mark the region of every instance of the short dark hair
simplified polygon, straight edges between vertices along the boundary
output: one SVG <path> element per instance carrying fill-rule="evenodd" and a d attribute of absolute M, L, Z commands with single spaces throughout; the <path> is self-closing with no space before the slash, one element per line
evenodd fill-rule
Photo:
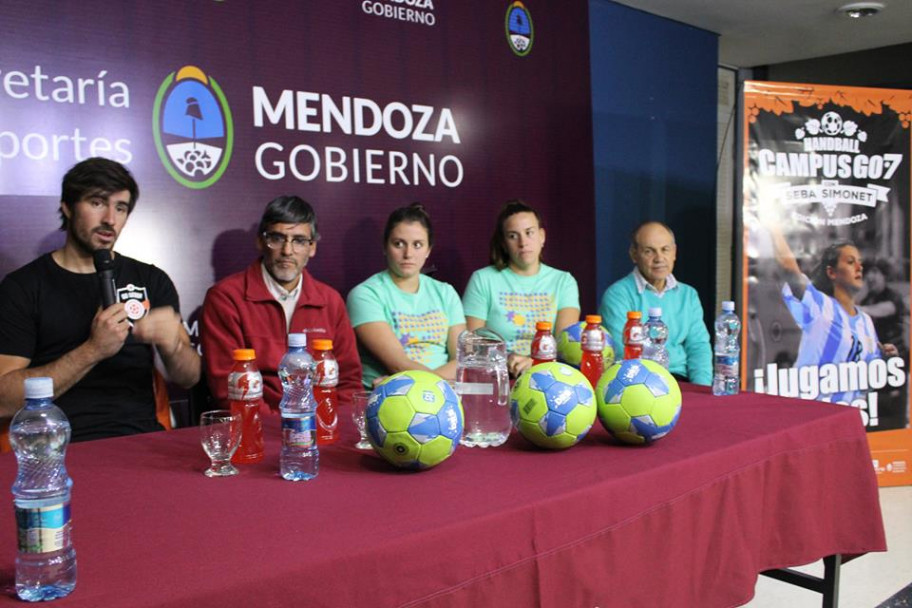
<path fill-rule="evenodd" d="M 313 239 L 319 239 L 316 215 L 311 205 L 300 197 L 292 195 L 284 195 L 275 198 L 267 203 L 260 221 L 257 234 L 261 235 L 270 226 L 277 223 L 298 224 L 310 224 Z"/>
<path fill-rule="evenodd" d="M 636 239 L 639 232 L 646 226 L 651 224 L 655 224 L 660 226 L 667 230 L 671 235 L 674 242 L 676 240 L 674 232 L 668 225 L 661 221 L 657 220 L 646 220 L 639 223 L 631 232 L 629 238 L 631 250 L 636 250 L 638 246 Z"/>
<path fill-rule="evenodd" d="M 817 290 L 830 296 L 834 295 L 833 284 L 827 273 L 827 269 L 837 265 L 842 249 L 848 246 L 856 247 L 853 241 L 845 240 L 830 245 L 822 252 L 820 261 L 814 270 L 810 278 L 812 283 Z"/>
<path fill-rule="evenodd" d="M 428 247 L 432 247 L 434 243 L 433 229 L 429 215 L 421 203 L 415 202 L 407 206 L 395 209 L 389 216 L 384 230 L 383 239 L 384 247 L 388 241 L 392 231 L 399 223 L 412 223 L 416 222 L 422 225 L 425 229 L 428 235 Z"/>
<path fill-rule="evenodd" d="M 520 199 L 513 199 L 506 202 L 502 208 L 497 218 L 495 229 L 490 242 L 490 263 L 499 270 L 503 270 L 509 266 L 510 258 L 505 243 L 504 223 L 510 217 L 519 213 L 532 213 L 535 217 L 540 228 L 544 227 L 542 219 L 539 213 L 533 208 Z"/>
<path fill-rule="evenodd" d="M 132 212 L 139 195 L 138 185 L 130 172 L 122 165 L 115 161 L 100 157 L 93 157 L 80 162 L 73 166 L 64 176 L 62 182 L 61 203 L 72 210 L 73 205 L 90 196 L 97 195 L 107 196 L 123 190 L 129 191 L 128 214 Z M 61 220 L 60 230 L 67 230 L 68 220 L 62 209 L 59 212 Z"/>

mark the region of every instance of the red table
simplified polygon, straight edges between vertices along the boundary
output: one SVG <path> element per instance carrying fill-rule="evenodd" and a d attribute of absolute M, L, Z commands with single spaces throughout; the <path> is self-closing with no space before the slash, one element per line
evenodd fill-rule
<path fill-rule="evenodd" d="M 67 464 L 74 480 L 73 513 L 79 577 L 75 593 L 54 605 L 69 606 L 284 606 L 543 606 L 547 607 L 734 606 L 750 600 L 760 571 L 809 562 L 830 554 L 858 554 L 886 549 L 874 472 L 858 412 L 847 407 L 749 394 L 714 399 L 705 388 L 684 385 L 684 408 L 678 428 L 655 445 L 641 448 L 616 446 L 598 425 L 578 447 L 559 453 L 536 450 L 515 434 L 505 446 L 485 450 L 462 448 L 436 469 L 417 473 L 395 471 L 377 457 L 354 449 L 351 427 L 340 445 L 322 450 L 319 477 L 311 482 L 288 483 L 277 476 L 278 424 L 267 420 L 267 457 L 263 464 L 244 467 L 238 477 L 211 480 L 201 474 L 207 463 L 194 428 L 72 445 Z M 16 540 L 11 499 L 0 501 L 0 604 L 11 603 Z M 8 453 L 0 458 L 0 487 L 9 488 L 15 473 L 15 459 Z"/>

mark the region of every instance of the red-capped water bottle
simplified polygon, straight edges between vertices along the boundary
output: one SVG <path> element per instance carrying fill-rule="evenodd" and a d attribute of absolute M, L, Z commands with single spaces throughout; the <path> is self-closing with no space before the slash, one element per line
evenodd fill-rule
<path fill-rule="evenodd" d="M 314 386 L 314 396 L 317 402 L 317 443 L 321 445 L 332 444 L 339 440 L 337 387 L 339 378 L 339 366 L 332 350 L 332 340 L 326 339 L 315 339 L 312 343 L 316 368 Z"/>
<path fill-rule="evenodd" d="M 553 325 L 549 322 L 541 321 L 536 323 L 536 333 L 531 344 L 531 356 L 533 365 L 555 361 L 557 354 L 557 342 L 551 331 Z"/>
<path fill-rule="evenodd" d="M 641 320 L 643 314 L 639 311 L 628 311 L 627 318 L 623 333 L 624 351 L 624 359 L 634 359 L 641 358 L 644 344 L 644 329 Z"/>
<path fill-rule="evenodd" d="M 601 327 L 601 315 L 588 315 L 584 318 L 586 323 L 581 336 L 581 353 L 580 371 L 589 381 L 592 386 L 596 386 L 604 370 L 603 351 L 605 344 L 605 335 Z"/>
<path fill-rule="evenodd" d="M 262 423 L 260 415 L 263 393 L 262 376 L 256 364 L 254 349 L 237 349 L 232 352 L 234 365 L 228 376 L 228 389 L 229 409 L 234 413 L 240 413 L 242 421 L 242 436 L 240 444 L 231 460 L 235 464 L 244 464 L 260 462 L 264 456 L 264 447 Z"/>

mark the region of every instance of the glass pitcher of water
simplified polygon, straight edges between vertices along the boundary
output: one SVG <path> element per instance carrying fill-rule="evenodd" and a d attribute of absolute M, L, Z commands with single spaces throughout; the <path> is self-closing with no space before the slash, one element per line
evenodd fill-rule
<path fill-rule="evenodd" d="M 502 445 L 507 439 L 512 428 L 512 423 L 508 405 L 509 389 L 506 343 L 496 332 L 486 328 L 462 331 L 458 339 L 458 365 L 456 383 L 456 391 L 459 395 L 463 405 L 465 417 L 464 431 L 460 444 L 470 447 L 490 447 Z"/>

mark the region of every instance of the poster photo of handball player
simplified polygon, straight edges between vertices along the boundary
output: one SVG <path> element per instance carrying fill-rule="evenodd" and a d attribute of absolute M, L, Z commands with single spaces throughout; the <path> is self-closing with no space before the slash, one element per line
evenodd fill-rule
<path fill-rule="evenodd" d="M 858 408 L 868 432 L 901 431 L 904 437 L 912 437 L 909 427 L 910 171 L 910 131 L 912 92 L 862 88 L 759 82 L 745 83 L 743 216 L 744 236 L 744 381 L 748 391 L 838 403 Z M 908 457 L 887 463 L 901 474 L 908 473 Z"/>

